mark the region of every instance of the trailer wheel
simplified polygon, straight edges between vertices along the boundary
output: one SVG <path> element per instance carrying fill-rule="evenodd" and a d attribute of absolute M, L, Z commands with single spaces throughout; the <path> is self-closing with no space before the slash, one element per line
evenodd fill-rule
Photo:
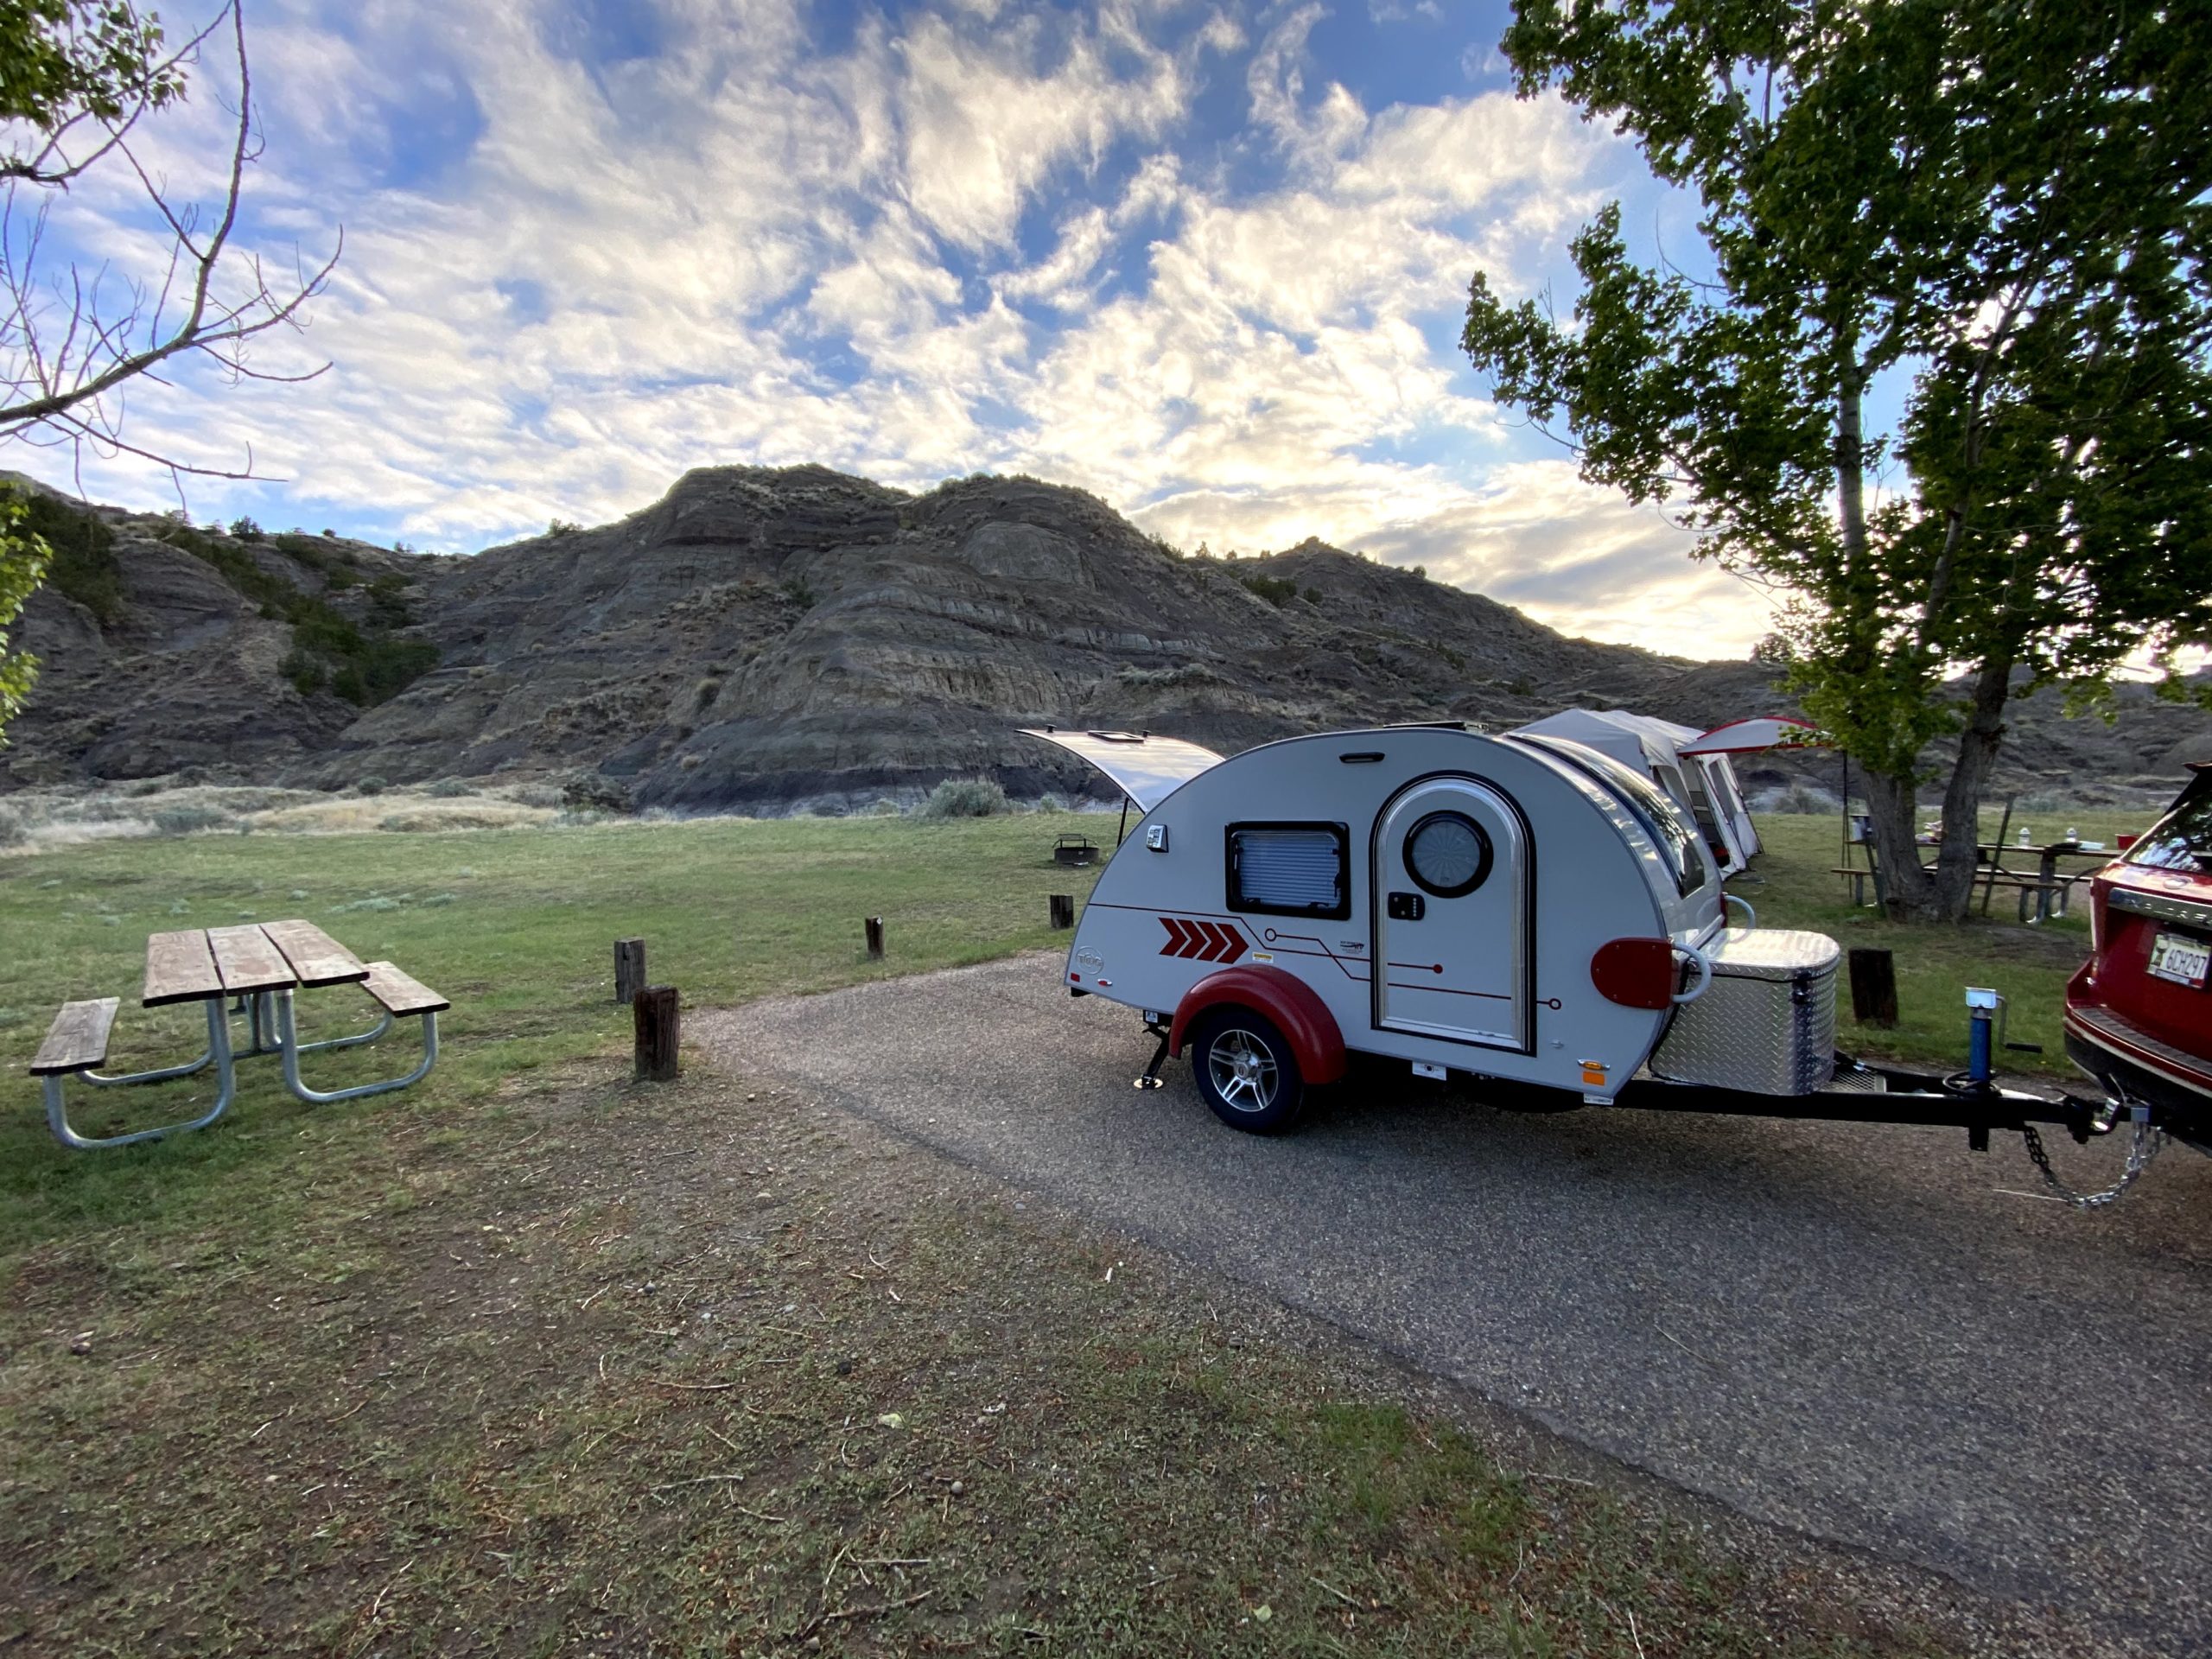
<path fill-rule="evenodd" d="M 1306 1087 L 1290 1046 L 1273 1022 L 1248 1008 L 1224 1005 L 1202 1015 L 1192 1034 L 1190 1056 L 1199 1091 L 1217 1117 L 1236 1128 L 1255 1133 L 1276 1133 L 1293 1126 L 1303 1108 Z"/>

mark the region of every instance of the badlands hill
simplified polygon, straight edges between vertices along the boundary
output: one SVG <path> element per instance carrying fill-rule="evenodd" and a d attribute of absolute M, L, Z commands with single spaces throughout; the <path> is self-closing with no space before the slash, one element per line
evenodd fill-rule
<path fill-rule="evenodd" d="M 1565 637 L 1495 601 L 1312 542 L 1268 557 L 1231 562 L 1181 557 L 1084 493 L 1025 479 L 977 476 L 915 495 L 821 468 L 699 468 L 630 518 L 454 557 L 417 555 L 308 533 L 243 537 L 42 495 L 35 516 L 62 557 L 26 613 L 22 640 L 47 666 L 0 761 L 0 790 L 181 774 L 203 779 L 331 785 L 535 773 L 563 777 L 582 799 L 681 809 L 837 810 L 925 789 L 949 774 L 995 773 L 1016 794 L 1088 787 L 1078 768 L 1011 728 L 1041 722 L 1166 731 L 1229 752 L 1290 733 L 1361 723 L 1452 718 L 1501 728 L 1569 705 L 1624 706 L 1698 725 L 1787 707 L 1753 664 L 1694 662 Z M 2079 790 L 2095 780 L 2167 788 L 2184 760 L 2212 752 L 2212 717 L 2132 698 L 2117 728 L 2061 720 L 2052 698 L 2024 703 L 2000 787 Z"/>

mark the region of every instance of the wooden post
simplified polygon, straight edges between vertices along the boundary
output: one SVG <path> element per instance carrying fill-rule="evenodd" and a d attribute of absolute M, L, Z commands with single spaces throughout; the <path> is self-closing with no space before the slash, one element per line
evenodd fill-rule
<path fill-rule="evenodd" d="M 882 959 L 885 954 L 884 924 L 880 917 L 864 918 L 864 928 L 868 957 L 874 961 Z"/>
<path fill-rule="evenodd" d="M 636 990 L 632 1002 L 634 1019 L 635 1077 L 639 1080 L 669 1081 L 679 1076 L 680 996 L 677 987 L 645 987 Z"/>
<path fill-rule="evenodd" d="M 1072 895 L 1062 894 L 1049 895 L 1050 925 L 1053 930 L 1066 930 L 1074 925 L 1074 904 Z"/>
<path fill-rule="evenodd" d="M 645 941 L 642 938 L 616 940 L 614 946 L 615 977 L 614 1001 L 622 1005 L 631 1004 L 637 992 L 648 986 Z"/>
<path fill-rule="evenodd" d="M 1894 1028 L 1899 1017 L 1893 955 L 1888 949 L 1853 948 L 1848 953 L 1853 1017 L 1855 1023 Z"/>

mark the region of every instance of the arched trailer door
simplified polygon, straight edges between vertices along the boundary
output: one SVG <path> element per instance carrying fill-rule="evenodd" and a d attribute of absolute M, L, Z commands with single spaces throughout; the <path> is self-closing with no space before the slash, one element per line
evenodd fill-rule
<path fill-rule="evenodd" d="M 1377 1028 L 1524 1053 L 1534 1052 L 1529 838 L 1523 817 L 1513 798 L 1486 781 L 1449 774 L 1417 780 L 1385 804 L 1370 841 L 1374 939 L 1374 1021 Z"/>

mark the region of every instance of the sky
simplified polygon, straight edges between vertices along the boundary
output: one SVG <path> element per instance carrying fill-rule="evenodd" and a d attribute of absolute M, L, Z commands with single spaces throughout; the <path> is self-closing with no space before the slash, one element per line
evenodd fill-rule
<path fill-rule="evenodd" d="M 302 335 L 268 339 L 253 362 L 275 373 L 329 367 L 305 384 L 225 383 L 203 367 L 130 393 L 124 435 L 135 446 L 265 481 L 186 480 L 189 513 L 467 553 L 569 520 L 594 524 L 646 506 L 693 466 L 818 462 L 912 490 L 976 472 L 1021 473 L 1082 487 L 1185 550 L 1250 554 L 1316 537 L 1489 594 L 1567 632 L 1698 657 L 1740 656 L 1770 625 L 1763 595 L 1689 556 L 1690 538 L 1657 512 L 1581 482 L 1561 445 L 1493 403 L 1456 343 L 1475 270 L 1510 300 L 1548 290 L 1572 302 L 1567 241 L 1607 200 L 1620 200 L 1632 244 L 1679 259 L 1694 250 L 1691 213 L 1650 179 L 1634 148 L 1548 97 L 1518 101 L 1497 45 L 1508 10 L 1487 0 L 921 0 L 901 5 L 796 0 L 248 0 L 254 93 L 264 138 L 238 240 L 276 279 L 343 243 L 343 257 Z M 164 244 L 123 190 L 103 185 L 56 204 L 49 255 L 103 260 L 115 282 L 149 274 Z M 156 164 L 183 194 L 213 184 L 232 74 L 207 64 L 188 103 L 147 136 Z M 81 486 L 93 499 L 155 509 L 178 505 L 168 475 L 139 461 L 83 459 Z M 19 449 L 0 462 L 67 484 L 67 457 Z"/>

